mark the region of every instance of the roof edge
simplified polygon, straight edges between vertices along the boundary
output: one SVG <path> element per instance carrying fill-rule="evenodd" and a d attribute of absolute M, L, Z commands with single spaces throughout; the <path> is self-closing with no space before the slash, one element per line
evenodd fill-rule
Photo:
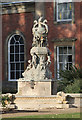
<path fill-rule="evenodd" d="M 10 1 L 9 2 L 3 1 L 1 1 L 0 5 L 4 5 L 11 4 L 24 3 L 28 2 L 26 3 L 30 2 L 34 2 L 36 0 L 21 0 L 19 1 L 12 1 L 14 2 Z"/>

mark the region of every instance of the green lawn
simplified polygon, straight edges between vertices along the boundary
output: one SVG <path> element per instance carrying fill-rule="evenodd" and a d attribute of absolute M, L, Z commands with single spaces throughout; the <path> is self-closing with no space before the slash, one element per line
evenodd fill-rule
<path fill-rule="evenodd" d="M 34 115 L 30 116 L 18 117 L 16 118 L 80 118 L 80 113 L 73 113 L 71 114 L 58 114 L 46 115 Z"/>
<path fill-rule="evenodd" d="M 44 115 L 39 115 L 25 116 L 10 118 L 13 120 L 23 120 L 20 118 L 24 118 L 24 119 L 25 120 L 25 118 L 31 118 L 34 120 L 37 120 L 32 118 L 44 118 L 46 119 L 45 120 L 47 119 L 45 118 L 81 118 L 80 117 L 80 113 L 72 113 L 70 114 L 58 114 Z M 4 120 L 10 120 L 7 118 L 3 118 L 5 119 L 1 119 Z M 62 120 L 64 119 L 60 119 Z M 40 119 L 38 119 L 38 120 L 39 120 Z M 82 119 L 80 119 L 80 120 L 81 120 Z"/>

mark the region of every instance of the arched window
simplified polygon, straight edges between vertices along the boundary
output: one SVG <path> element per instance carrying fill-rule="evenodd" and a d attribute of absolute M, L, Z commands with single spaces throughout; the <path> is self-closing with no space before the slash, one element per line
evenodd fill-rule
<path fill-rule="evenodd" d="M 20 78 L 22 77 L 22 73 L 24 72 L 24 39 L 21 35 L 17 34 L 15 34 L 11 36 L 8 42 L 8 80 L 11 81 L 15 81 Z"/>

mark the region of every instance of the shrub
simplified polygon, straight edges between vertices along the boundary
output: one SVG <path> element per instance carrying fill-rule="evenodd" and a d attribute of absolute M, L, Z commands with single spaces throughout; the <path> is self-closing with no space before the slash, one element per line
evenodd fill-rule
<path fill-rule="evenodd" d="M 15 99 L 15 96 L 11 94 L 6 95 L 2 96 L 1 100 L 2 106 L 2 107 L 6 107 L 6 105 L 11 104 L 13 104 Z"/>
<path fill-rule="evenodd" d="M 71 84 L 66 86 L 65 88 L 65 92 L 68 93 L 80 93 L 80 80 L 76 79 L 73 81 L 75 82 Z"/>
<path fill-rule="evenodd" d="M 82 84 L 81 86 L 82 78 L 82 68 L 74 66 L 73 67 L 72 65 L 71 70 L 66 70 L 60 71 L 60 76 L 61 80 L 58 81 L 58 91 L 62 91 L 66 92 L 70 93 L 68 92 L 73 93 L 77 93 L 82 92 Z"/>
<path fill-rule="evenodd" d="M 2 101 L 2 106 L 4 107 L 8 104 L 10 103 L 10 97 L 9 99 L 8 95 L 4 95 L 6 96 L 2 96 L 1 103 Z"/>

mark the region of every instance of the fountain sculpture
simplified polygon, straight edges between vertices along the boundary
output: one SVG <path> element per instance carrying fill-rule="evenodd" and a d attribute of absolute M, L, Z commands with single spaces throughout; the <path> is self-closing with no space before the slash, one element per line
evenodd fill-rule
<path fill-rule="evenodd" d="M 52 75 L 49 68 L 51 63 L 50 54 L 50 52 L 47 46 L 48 46 L 47 36 L 48 32 L 47 19 L 43 20 L 43 17 L 38 18 L 40 19 L 34 21 L 34 25 L 32 29 L 33 36 L 33 40 L 32 47 L 30 51 L 31 57 L 32 55 L 32 60 L 28 60 L 28 64 L 29 63 L 25 71 L 24 72 L 23 74 L 22 72 L 23 78 L 18 79 L 18 94 L 30 95 L 39 95 L 39 92 L 38 94 L 37 93 L 38 90 L 38 93 L 40 90 L 45 92 L 40 93 L 40 95 L 43 95 L 47 93 L 48 94 L 50 95 L 51 93 L 51 87 Z M 24 85 L 24 89 L 27 88 L 26 91 L 28 92 L 24 93 L 23 88 Z M 48 89 L 47 92 L 46 91 L 46 89 Z"/>
<path fill-rule="evenodd" d="M 19 110 L 40 110 L 46 108 L 55 108 L 53 107 L 60 108 L 69 108 L 69 104 L 68 106 L 66 99 L 66 96 L 62 93 L 61 92 L 56 95 L 51 95 L 51 91 L 52 75 L 49 68 L 51 63 L 50 56 L 50 52 L 48 48 L 47 37 L 48 31 L 47 20 L 43 20 L 43 19 L 41 16 L 37 22 L 35 19 L 33 29 L 32 28 L 33 35 L 33 40 L 32 47 L 30 51 L 31 57 L 32 55 L 32 60 L 28 60 L 28 64 L 29 63 L 26 69 L 22 75 L 23 75 L 23 78 L 20 78 L 18 81 L 18 93 L 16 94 L 16 98 L 15 102 Z"/>

